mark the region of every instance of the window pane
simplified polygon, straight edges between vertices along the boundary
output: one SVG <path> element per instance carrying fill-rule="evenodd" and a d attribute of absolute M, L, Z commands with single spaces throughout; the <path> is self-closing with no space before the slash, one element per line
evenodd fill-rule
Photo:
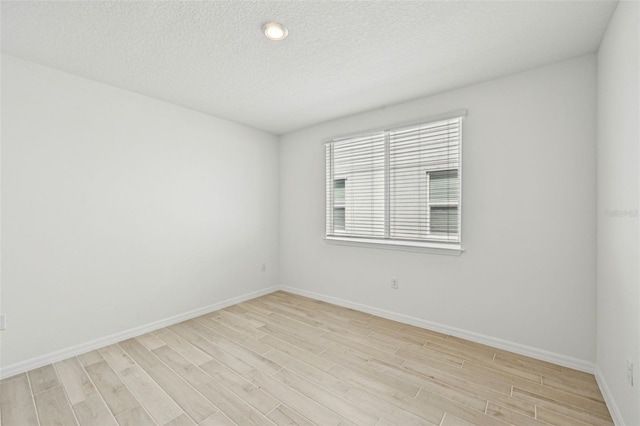
<path fill-rule="evenodd" d="M 341 231 L 339 235 L 345 235 L 361 237 L 384 237 L 385 181 L 385 136 L 383 132 L 374 134 L 344 139 L 333 143 L 329 158 L 332 162 L 331 179 L 328 183 L 332 191 L 329 208 L 333 219 L 333 232 Z"/>
<path fill-rule="evenodd" d="M 337 207 L 335 208 L 334 209 L 333 219 L 334 229 L 336 231 L 344 231 L 345 229 L 345 208 L 343 207 Z"/>
<path fill-rule="evenodd" d="M 339 205 L 337 204 L 343 205 L 345 201 L 345 186 L 346 180 L 344 179 L 338 179 L 334 181 L 334 204 Z"/>
<path fill-rule="evenodd" d="M 436 203 L 447 204 L 457 204 L 459 197 L 459 187 L 458 170 L 445 170 L 443 171 L 438 171 L 430 172 L 430 195 L 429 202 L 431 205 Z"/>
<path fill-rule="evenodd" d="M 442 207 L 432 206 L 430 209 L 430 230 L 432 234 L 445 235 L 456 235 L 458 231 L 458 207 Z"/>
<path fill-rule="evenodd" d="M 432 239 L 452 241 L 459 239 L 456 233 L 442 235 L 433 233 L 430 223 L 430 209 L 434 206 L 448 207 L 459 203 L 459 184 L 458 170 L 460 162 L 459 142 L 460 134 L 460 119 L 453 119 L 413 126 L 389 131 L 389 181 L 390 185 L 389 202 L 389 238 L 413 240 L 427 240 Z M 443 228 L 435 226 L 439 232 Z"/>

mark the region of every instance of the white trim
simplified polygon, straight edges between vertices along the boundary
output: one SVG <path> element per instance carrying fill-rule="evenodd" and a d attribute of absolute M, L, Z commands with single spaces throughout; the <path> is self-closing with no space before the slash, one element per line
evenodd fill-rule
<path fill-rule="evenodd" d="M 613 421 L 616 426 L 624 426 L 623 418 L 619 409 L 608 386 L 603 374 L 598 365 L 595 365 L 594 375 L 599 388 L 602 394 L 606 404 L 608 408 Z"/>
<path fill-rule="evenodd" d="M 381 249 L 391 249 L 409 251 L 429 252 L 429 253 L 450 255 L 454 256 L 458 256 L 464 251 L 459 243 L 451 244 L 432 242 L 416 242 L 388 239 L 390 240 L 361 238 L 353 237 L 347 237 L 325 236 L 325 242 L 334 244 L 358 246 Z"/>
<path fill-rule="evenodd" d="M 390 311 L 317 293 L 285 286 L 281 286 L 281 290 L 314 299 L 368 313 L 385 318 L 427 329 L 458 337 L 540 360 L 549 362 L 570 368 L 593 374 L 595 366 L 592 362 L 517 343 L 474 332 L 469 331 Z"/>
<path fill-rule="evenodd" d="M 8 365 L 0 368 L 0 378 L 6 378 L 37 368 L 116 343 L 131 338 L 175 324 L 203 315 L 249 300 L 274 292 L 280 289 L 277 285 L 268 288 L 252 292 L 193 310 L 120 332 L 63 349 L 23 361 Z"/>

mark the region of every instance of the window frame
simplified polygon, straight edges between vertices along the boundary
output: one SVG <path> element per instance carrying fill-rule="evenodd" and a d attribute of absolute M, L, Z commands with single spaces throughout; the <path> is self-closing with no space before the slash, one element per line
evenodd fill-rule
<path fill-rule="evenodd" d="M 342 139 L 362 136 L 385 131 L 387 141 L 389 132 L 410 126 L 433 123 L 457 118 L 461 119 L 458 144 L 458 168 L 441 170 L 456 170 L 458 174 L 458 185 L 459 195 L 457 203 L 435 203 L 447 207 L 458 207 L 457 241 L 451 241 L 446 238 L 440 238 L 436 235 L 431 235 L 428 240 L 415 240 L 392 238 L 387 234 L 384 238 L 371 238 L 349 235 L 336 235 L 335 229 L 330 230 L 334 233 L 329 235 L 328 223 L 333 229 L 333 216 L 330 220 L 327 215 L 334 212 L 333 200 L 327 198 L 333 195 L 325 189 L 325 241 L 333 244 L 363 246 L 363 247 L 412 251 L 424 251 L 439 254 L 458 255 L 465 251 L 462 247 L 462 226 L 463 140 L 462 120 L 466 117 L 466 109 L 453 112 L 429 117 L 416 121 L 391 125 L 381 129 L 367 130 L 325 140 L 324 144 L 331 144 Z M 334 161 L 332 152 L 326 159 L 331 164 L 325 164 L 325 186 L 327 181 L 326 175 L 329 171 L 333 174 Z M 389 221 L 389 190 L 385 190 L 385 198 L 387 202 L 385 210 L 385 223 Z M 334 176 L 333 181 L 345 179 L 345 208 L 346 206 L 346 194 L 347 178 L 342 176 Z M 388 142 L 385 154 L 385 167 L 388 171 Z M 427 220 L 430 215 L 431 204 L 427 202 Z M 429 179 L 431 172 L 427 171 L 425 178 Z M 427 192 L 430 192 L 430 185 L 427 181 Z M 331 202 L 331 209 L 327 208 L 329 201 Z M 346 207 L 345 209 L 345 229 L 346 225 Z M 386 226 L 387 233 L 390 228 Z M 427 227 L 431 224 L 427 222 Z"/>

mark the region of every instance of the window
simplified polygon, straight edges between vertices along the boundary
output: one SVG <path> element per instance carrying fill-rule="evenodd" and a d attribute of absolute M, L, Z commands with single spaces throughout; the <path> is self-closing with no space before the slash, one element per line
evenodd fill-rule
<path fill-rule="evenodd" d="M 461 127 L 462 117 L 450 119 L 335 139 L 326 145 L 326 214 L 326 235 L 328 239 L 334 239 L 375 243 L 460 249 L 461 211 L 461 170 L 460 165 Z"/>

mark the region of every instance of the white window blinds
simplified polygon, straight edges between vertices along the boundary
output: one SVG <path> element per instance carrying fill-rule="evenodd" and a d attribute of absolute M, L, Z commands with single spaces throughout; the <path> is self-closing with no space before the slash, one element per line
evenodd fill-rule
<path fill-rule="evenodd" d="M 363 238 L 391 242 L 396 241 L 454 243 L 460 242 L 461 131 L 462 117 L 376 132 L 369 134 L 336 139 L 326 145 L 326 234 L 328 238 L 334 237 L 358 239 Z"/>

